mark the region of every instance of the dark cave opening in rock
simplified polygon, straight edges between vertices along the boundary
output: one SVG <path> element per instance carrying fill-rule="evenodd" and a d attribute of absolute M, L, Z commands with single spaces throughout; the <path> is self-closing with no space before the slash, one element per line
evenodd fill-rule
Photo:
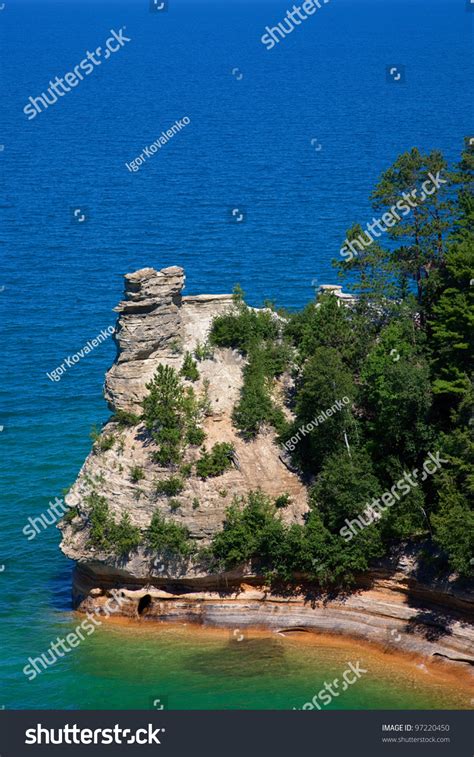
<path fill-rule="evenodd" d="M 140 616 L 146 613 L 147 609 L 150 607 L 152 600 L 151 595 L 147 594 L 140 598 L 138 605 L 137 611 L 139 616 Z"/>

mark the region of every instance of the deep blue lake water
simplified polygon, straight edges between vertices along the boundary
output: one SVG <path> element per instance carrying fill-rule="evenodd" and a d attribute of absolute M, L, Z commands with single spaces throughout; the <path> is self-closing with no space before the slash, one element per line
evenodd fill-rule
<path fill-rule="evenodd" d="M 291 4 L 281 0 L 206 3 L 171 0 L 166 13 L 150 13 L 147 0 L 128 2 L 7 2 L 0 14 L 2 113 L 0 121 L 1 229 L 0 317 L 2 330 L 0 407 L 1 449 L 0 610 L 1 658 L 0 707 L 78 707 L 104 700 L 121 684 L 94 665 L 81 667 L 81 685 L 74 689 L 78 668 L 68 659 L 31 684 L 20 672 L 29 655 L 43 652 L 62 627 L 70 626 L 69 602 L 71 566 L 58 550 L 59 533 L 53 527 L 29 542 L 21 532 L 28 517 L 39 514 L 73 481 L 90 447 L 89 430 L 108 416 L 101 394 L 104 374 L 115 354 L 111 338 L 72 368 L 57 384 L 45 375 L 115 321 L 112 309 L 122 296 L 122 274 L 146 266 L 182 265 L 187 271 L 187 293 L 226 292 L 239 281 L 253 305 L 269 298 L 287 307 L 299 307 L 312 297 L 313 283 L 337 283 L 331 260 L 336 257 L 349 225 L 371 219 L 368 196 L 382 170 L 407 148 L 441 149 L 451 161 L 457 160 L 465 134 L 474 134 L 472 99 L 474 13 L 467 12 L 464 0 L 331 0 L 270 51 L 259 41 L 267 26 L 282 20 Z M 46 110 L 29 121 L 23 111 L 29 97 L 38 97 L 57 76 L 63 76 L 119 29 L 131 40 Z M 133 174 L 125 166 L 184 115 L 191 122 Z M 386 81 L 386 66 L 405 66 L 405 84 Z M 112 706 L 133 705 L 116 693 Z M 262 707 L 263 698 L 252 700 L 252 683 L 246 702 Z M 244 221 L 236 223 L 231 210 L 244 211 Z M 74 208 L 87 218 L 80 224 L 74 216 Z"/>

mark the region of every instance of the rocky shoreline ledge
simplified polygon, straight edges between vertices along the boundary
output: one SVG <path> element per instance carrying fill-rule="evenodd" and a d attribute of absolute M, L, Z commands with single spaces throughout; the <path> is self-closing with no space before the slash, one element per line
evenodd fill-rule
<path fill-rule="evenodd" d="M 183 622 L 209 626 L 235 628 L 267 628 L 276 631 L 300 630 L 344 635 L 398 650 L 460 663 L 467 667 L 474 665 L 474 608 L 471 595 L 458 590 L 446 590 L 417 580 L 410 576 L 406 558 L 400 558 L 399 571 L 388 566 L 374 573 L 348 595 L 332 598 L 324 596 L 310 598 L 302 594 L 284 596 L 273 594 L 254 576 L 244 576 L 238 585 L 235 577 L 228 576 L 228 588 L 205 588 L 204 581 L 196 581 L 194 587 L 177 582 L 173 585 L 157 582 L 142 585 L 125 582 L 116 575 L 96 572 L 98 567 L 90 564 L 77 566 L 74 575 L 74 595 L 76 608 L 84 613 L 99 610 L 111 596 L 121 596 L 119 615 L 142 622 Z"/>
<path fill-rule="evenodd" d="M 212 573 L 201 564 L 148 553 L 142 546 L 119 558 L 90 544 L 90 497 L 93 492 L 105 498 L 116 521 L 125 515 L 136 528 L 146 529 L 156 509 L 166 518 L 183 526 L 198 546 L 205 547 L 222 524 L 233 497 L 259 488 L 271 498 L 287 492 L 292 503 L 280 513 L 285 524 L 302 523 L 308 509 L 306 484 L 283 456 L 272 429 L 263 429 L 255 440 L 245 442 L 232 426 L 231 414 L 242 385 L 243 357 L 232 349 L 214 348 L 212 355 L 202 354 L 195 390 L 206 394 L 208 409 L 203 423 L 207 444 L 226 442 L 234 446 L 234 465 L 217 478 L 187 477 L 175 510 L 168 499 L 156 496 L 156 482 L 170 473 L 150 459 L 154 444 L 142 422 L 122 426 L 115 416 L 106 424 L 66 498 L 72 516 L 61 521 L 63 553 L 76 562 L 73 590 L 75 608 L 84 613 L 101 608 L 110 596 L 121 595 L 120 615 L 145 621 L 186 622 L 234 628 L 264 627 L 279 631 L 295 629 L 342 634 L 418 654 L 438 657 L 467 665 L 474 665 L 474 596 L 451 575 L 437 580 L 421 571 L 418 559 L 422 545 L 400 548 L 359 579 L 352 592 L 332 597 L 306 585 L 303 590 L 279 595 L 265 586 L 265 580 L 246 565 L 231 572 Z M 184 271 L 176 266 L 160 271 L 145 269 L 125 276 L 125 300 L 118 306 L 117 357 L 105 380 L 105 397 L 114 413 L 139 413 L 147 386 L 160 364 L 181 370 L 184 356 L 205 344 L 213 318 L 233 308 L 232 295 L 203 295 L 183 297 Z M 198 451 L 189 449 L 186 460 L 189 467 L 196 462 Z"/>

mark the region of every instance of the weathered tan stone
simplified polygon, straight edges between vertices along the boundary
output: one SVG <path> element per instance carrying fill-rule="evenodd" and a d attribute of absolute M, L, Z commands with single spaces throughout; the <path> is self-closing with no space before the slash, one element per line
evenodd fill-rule
<path fill-rule="evenodd" d="M 110 450 L 103 452 L 92 451 L 67 497 L 68 505 L 78 507 L 83 527 L 63 525 L 62 549 L 70 558 L 82 563 L 102 564 L 115 571 L 120 561 L 120 572 L 125 578 L 143 580 L 148 577 L 201 577 L 207 575 L 197 566 L 150 564 L 150 558 L 140 549 L 125 561 L 99 554 L 88 546 L 87 507 L 86 498 L 93 488 L 106 498 L 117 521 L 127 511 L 135 525 L 143 529 L 148 526 L 155 510 L 185 526 L 199 544 L 206 545 L 223 523 L 226 510 L 234 497 L 259 488 L 273 498 L 287 491 L 292 503 L 281 513 L 285 522 L 301 522 L 307 509 L 307 491 L 297 474 L 288 470 L 279 458 L 279 451 L 273 430 L 265 429 L 253 442 L 243 442 L 231 423 L 231 413 L 239 397 L 245 360 L 236 350 L 214 349 L 212 358 L 199 362 L 199 380 L 192 385 L 198 395 L 203 395 L 206 388 L 211 413 L 203 420 L 207 448 L 220 441 L 234 444 L 238 463 L 219 477 L 202 480 L 194 475 L 186 479 L 184 490 L 178 497 L 181 506 L 177 512 L 171 513 L 168 498 L 155 496 L 156 480 L 168 476 L 171 472 L 159 468 L 150 455 L 156 448 L 143 425 L 122 429 L 113 420 L 106 424 L 102 435 L 113 434 L 117 441 Z M 158 272 L 147 268 L 125 276 L 125 298 L 116 309 L 119 314 L 117 333 L 118 356 L 106 377 L 105 395 L 114 408 L 141 412 L 140 404 L 147 391 L 146 387 L 161 362 L 180 369 L 185 351 L 193 352 L 198 343 L 206 343 L 213 318 L 234 308 L 232 295 L 202 295 L 181 297 L 185 274 L 181 268 L 171 267 Z M 198 448 L 188 448 L 185 462 L 194 462 L 202 454 Z M 143 478 L 137 484 L 131 480 L 130 471 L 137 466 L 143 469 Z M 197 509 L 192 506 L 196 498 L 201 505 Z"/>
<path fill-rule="evenodd" d="M 445 583 L 432 586 L 417 576 L 417 554 L 401 552 L 361 579 L 358 590 L 346 597 L 322 602 L 320 597 L 310 601 L 299 595 L 280 597 L 271 594 L 249 565 L 223 574 L 210 574 L 204 565 L 150 555 L 142 548 L 123 559 L 90 548 L 87 497 L 93 489 L 105 496 L 116 519 L 128 512 L 133 524 L 145 530 L 155 510 L 186 527 L 199 546 L 206 545 L 223 524 L 225 512 L 234 497 L 259 488 L 272 497 L 288 492 L 292 503 L 280 513 L 285 523 L 302 523 L 307 509 L 307 489 L 276 442 L 273 430 L 264 428 L 253 442 L 244 442 L 236 433 L 231 421 L 231 412 L 239 396 L 245 359 L 238 353 L 229 349 L 215 349 L 212 357 L 199 363 L 200 378 L 193 386 L 199 395 L 207 386 L 210 414 L 203 421 L 208 449 L 216 442 L 232 442 L 238 464 L 217 478 L 200 479 L 193 475 L 186 479 L 184 491 L 179 494 L 180 510 L 171 513 L 168 498 L 155 495 L 156 480 L 170 475 L 151 460 L 155 445 L 142 424 L 124 430 L 111 420 L 102 432 L 117 437 L 113 447 L 106 452 L 91 451 L 65 501 L 80 513 L 71 524 L 61 523 L 63 552 L 78 564 L 73 587 L 78 608 L 85 611 L 103 606 L 109 594 L 121 593 L 125 599 L 119 614 L 137 618 L 140 598 L 150 595 L 145 617 L 151 620 L 193 620 L 200 623 L 237 626 L 264 625 L 279 631 L 296 627 L 344 633 L 424 653 L 444 655 L 450 658 L 474 659 L 474 631 L 464 622 L 473 616 L 473 597 L 459 591 L 448 576 Z M 172 267 L 157 271 L 149 267 L 125 276 L 125 299 L 118 305 L 117 358 L 106 377 L 105 396 L 112 408 L 140 412 L 147 385 L 161 362 L 180 369 L 185 351 L 193 352 L 198 342 L 205 343 L 214 317 L 234 307 L 231 295 L 204 295 L 181 297 L 185 279 L 182 268 Z M 138 465 L 143 471 L 143 478 L 135 484 L 131 479 L 131 470 Z M 194 462 L 200 455 L 199 449 L 188 448 L 185 462 Z M 285 377 L 276 390 L 284 394 Z"/>

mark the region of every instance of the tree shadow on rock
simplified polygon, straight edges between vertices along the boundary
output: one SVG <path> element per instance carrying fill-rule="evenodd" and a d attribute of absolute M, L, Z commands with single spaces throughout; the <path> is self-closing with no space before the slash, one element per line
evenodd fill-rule
<path fill-rule="evenodd" d="M 441 609 L 424 605 L 411 600 L 408 605 L 417 607 L 417 613 L 408 619 L 407 623 L 404 630 L 408 634 L 416 634 L 420 635 L 429 642 L 435 642 L 444 637 L 452 635 L 451 627 L 456 619 Z"/>

